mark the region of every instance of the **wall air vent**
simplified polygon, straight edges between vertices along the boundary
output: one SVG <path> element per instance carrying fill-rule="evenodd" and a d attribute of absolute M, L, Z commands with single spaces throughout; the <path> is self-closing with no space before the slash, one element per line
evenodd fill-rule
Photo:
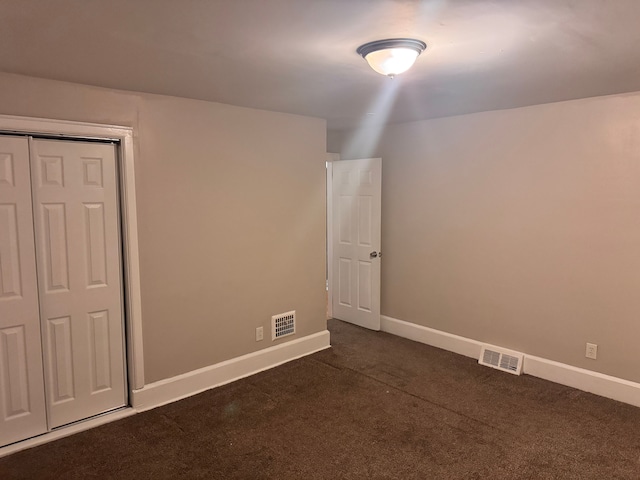
<path fill-rule="evenodd" d="M 522 374 L 522 368 L 524 355 L 521 353 L 511 351 L 488 345 L 484 345 L 481 349 L 479 363 L 486 366 L 518 375 Z"/>
<path fill-rule="evenodd" d="M 278 315 L 272 316 L 272 340 L 286 336 L 291 335 L 295 333 L 295 321 L 296 315 L 295 311 L 291 311 Z"/>

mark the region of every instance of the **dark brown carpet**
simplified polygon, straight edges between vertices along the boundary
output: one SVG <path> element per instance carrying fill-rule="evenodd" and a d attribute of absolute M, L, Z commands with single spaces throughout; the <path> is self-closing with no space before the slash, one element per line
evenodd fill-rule
<path fill-rule="evenodd" d="M 337 321 L 330 321 L 333 348 L 217 389 L 157 409 L 0 459 L 0 479 L 218 479 L 640 479 L 640 409 L 527 376 L 518 377 L 477 365 L 474 360 L 382 333 L 371 332 Z"/>

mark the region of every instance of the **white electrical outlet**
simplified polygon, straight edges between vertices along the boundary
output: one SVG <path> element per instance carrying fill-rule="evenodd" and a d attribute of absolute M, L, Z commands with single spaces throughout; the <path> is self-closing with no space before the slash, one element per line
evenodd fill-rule
<path fill-rule="evenodd" d="M 596 359 L 597 357 L 597 345 L 595 344 L 587 343 L 586 346 L 586 351 L 585 355 L 587 358 Z"/>
<path fill-rule="evenodd" d="M 264 337 L 264 334 L 263 327 L 257 327 L 256 330 L 256 341 L 262 341 Z"/>

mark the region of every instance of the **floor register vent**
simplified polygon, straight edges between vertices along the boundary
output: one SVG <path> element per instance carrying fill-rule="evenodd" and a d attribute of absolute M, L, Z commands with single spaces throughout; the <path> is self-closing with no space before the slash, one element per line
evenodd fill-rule
<path fill-rule="evenodd" d="M 522 374 L 522 367 L 524 355 L 520 353 L 498 348 L 493 346 L 484 345 L 481 349 L 479 363 L 486 366 L 518 375 Z"/>
<path fill-rule="evenodd" d="M 295 321 L 296 315 L 295 311 L 292 311 L 277 315 L 272 316 L 272 340 L 284 337 L 295 333 Z"/>

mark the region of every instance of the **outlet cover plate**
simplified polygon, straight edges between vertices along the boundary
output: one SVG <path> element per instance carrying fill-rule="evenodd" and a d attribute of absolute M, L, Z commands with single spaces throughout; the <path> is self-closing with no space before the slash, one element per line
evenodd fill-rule
<path fill-rule="evenodd" d="M 597 344 L 587 343 L 586 346 L 586 351 L 585 356 L 588 358 L 593 359 L 597 359 Z"/>

